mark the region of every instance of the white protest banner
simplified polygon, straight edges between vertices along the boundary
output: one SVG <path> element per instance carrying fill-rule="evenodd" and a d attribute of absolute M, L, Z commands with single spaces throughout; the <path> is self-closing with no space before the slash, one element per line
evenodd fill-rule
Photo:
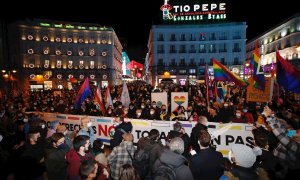
<path fill-rule="evenodd" d="M 162 104 L 166 105 L 166 109 L 168 109 L 168 105 L 167 92 L 152 92 L 151 95 L 151 102 L 154 101 L 156 102 L 156 106 L 160 108 Z"/>
<path fill-rule="evenodd" d="M 173 112 L 178 106 L 182 106 L 186 109 L 187 109 L 188 103 L 188 92 L 171 92 L 171 112 Z"/>
<path fill-rule="evenodd" d="M 209 122 L 208 129 L 212 137 L 213 145 L 216 145 L 218 151 L 222 152 L 225 157 L 228 153 L 232 144 L 241 144 L 252 145 L 253 138 L 252 131 L 252 125 L 248 124 L 236 123 L 229 123 L 223 124 Z M 148 120 L 129 119 L 125 119 L 125 121 L 129 121 L 132 123 L 133 127 L 132 133 L 134 137 L 134 142 L 136 143 L 140 137 L 147 137 L 150 130 L 155 129 L 159 130 L 161 139 L 164 144 L 165 140 L 170 130 L 173 130 L 174 121 Z M 94 135 L 96 139 L 99 139 L 109 145 L 110 139 L 110 135 L 114 130 L 113 122 L 115 118 L 107 117 L 102 117 L 88 116 L 93 124 Z M 44 120 L 48 122 L 47 125 L 52 121 L 57 120 L 62 124 L 66 126 L 69 131 L 75 131 L 80 130 L 81 118 L 85 116 L 61 114 L 42 113 L 41 116 Z M 193 128 L 197 122 L 181 121 L 182 125 L 189 137 Z"/>

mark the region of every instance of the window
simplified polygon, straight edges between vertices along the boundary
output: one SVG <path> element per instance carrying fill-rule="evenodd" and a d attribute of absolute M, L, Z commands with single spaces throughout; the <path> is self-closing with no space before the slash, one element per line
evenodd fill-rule
<path fill-rule="evenodd" d="M 220 60 L 221 64 L 225 65 L 225 58 L 221 58 Z"/>
<path fill-rule="evenodd" d="M 200 44 L 199 48 L 200 48 L 199 52 L 200 50 L 200 53 L 205 53 L 206 52 L 205 47 L 205 45 L 204 44 Z"/>
<path fill-rule="evenodd" d="M 176 49 L 175 45 L 170 45 L 170 53 L 176 53 Z"/>
<path fill-rule="evenodd" d="M 241 51 L 239 43 L 234 43 L 233 53 L 234 52 L 240 52 Z"/>
<path fill-rule="evenodd" d="M 164 45 L 158 45 L 157 53 L 164 53 Z"/>
<path fill-rule="evenodd" d="M 215 33 L 211 33 L 210 38 L 210 40 L 216 40 L 216 36 Z"/>
<path fill-rule="evenodd" d="M 82 61 L 79 61 L 79 64 L 82 65 L 84 64 L 84 61 L 80 60 Z"/>
<path fill-rule="evenodd" d="M 187 40 L 185 38 L 185 34 L 181 34 L 180 37 L 181 42 L 182 41 L 183 41 Z"/>
<path fill-rule="evenodd" d="M 180 64 L 183 65 L 185 64 L 185 59 L 180 59 Z"/>
<path fill-rule="evenodd" d="M 163 65 L 163 59 L 158 59 L 158 65 L 161 66 Z"/>
<path fill-rule="evenodd" d="M 205 38 L 205 34 L 204 33 L 200 33 L 200 39 L 198 40 L 203 41 L 207 38 Z"/>
<path fill-rule="evenodd" d="M 233 37 L 233 39 L 241 39 L 241 33 L 239 31 L 235 31 L 237 32 L 234 32 Z"/>
<path fill-rule="evenodd" d="M 195 65 L 195 62 L 194 58 L 191 58 L 190 61 L 190 65 L 193 66 Z"/>
<path fill-rule="evenodd" d="M 190 41 L 196 41 L 196 38 L 194 34 L 191 34 L 190 37 Z"/>
<path fill-rule="evenodd" d="M 227 40 L 227 37 L 225 32 L 221 32 L 220 35 L 219 39 L 222 40 Z"/>
<path fill-rule="evenodd" d="M 190 51 L 188 52 L 192 53 L 196 53 L 195 45 L 191 45 L 190 47 Z"/>
<path fill-rule="evenodd" d="M 176 64 L 175 59 L 171 59 L 171 64 L 172 66 L 176 66 Z"/>
<path fill-rule="evenodd" d="M 50 64 L 50 61 L 49 60 L 45 60 L 45 62 L 44 63 L 48 65 Z"/>
<path fill-rule="evenodd" d="M 159 34 L 158 39 L 158 41 L 164 41 L 164 37 L 163 34 Z"/>
<path fill-rule="evenodd" d="M 94 68 L 94 61 L 90 61 L 90 68 Z"/>
<path fill-rule="evenodd" d="M 222 43 L 220 44 L 219 45 L 219 52 L 227 52 L 226 43 Z"/>
<path fill-rule="evenodd" d="M 73 65 L 73 61 L 68 61 L 68 65 L 72 65 L 71 66 Z"/>
<path fill-rule="evenodd" d="M 186 53 L 186 46 L 184 45 L 180 45 L 180 51 L 178 52 L 182 53 Z"/>
<path fill-rule="evenodd" d="M 176 41 L 176 35 L 175 34 L 171 34 L 170 42 L 171 41 Z"/>
<path fill-rule="evenodd" d="M 234 65 L 239 65 L 240 64 L 239 59 L 240 58 L 236 57 L 234 59 Z"/>
<path fill-rule="evenodd" d="M 196 73 L 196 69 L 189 69 L 189 74 L 195 74 Z"/>
<path fill-rule="evenodd" d="M 204 58 L 200 58 L 199 61 L 199 65 L 205 65 L 205 59 Z"/>
<path fill-rule="evenodd" d="M 179 74 L 186 74 L 186 69 L 180 69 L 179 72 Z"/>
<path fill-rule="evenodd" d="M 216 52 L 216 45 L 215 44 L 211 44 L 209 47 L 209 52 L 214 53 Z"/>

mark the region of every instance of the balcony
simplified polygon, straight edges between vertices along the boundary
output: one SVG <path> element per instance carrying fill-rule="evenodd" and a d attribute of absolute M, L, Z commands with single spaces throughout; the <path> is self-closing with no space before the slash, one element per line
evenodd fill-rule
<path fill-rule="evenodd" d="M 194 48 L 193 50 L 189 50 L 189 53 L 196 53 L 196 50 Z"/>

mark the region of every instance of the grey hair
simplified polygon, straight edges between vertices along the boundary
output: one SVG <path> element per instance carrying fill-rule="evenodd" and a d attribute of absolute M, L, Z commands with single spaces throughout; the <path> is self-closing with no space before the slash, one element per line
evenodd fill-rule
<path fill-rule="evenodd" d="M 169 144 L 169 146 L 170 150 L 178 154 L 182 154 L 184 151 L 184 142 L 180 137 L 176 137 L 172 139 L 171 140 Z"/>
<path fill-rule="evenodd" d="M 205 116 L 200 116 L 198 122 L 198 123 L 205 124 L 209 121 L 208 120 Z"/>

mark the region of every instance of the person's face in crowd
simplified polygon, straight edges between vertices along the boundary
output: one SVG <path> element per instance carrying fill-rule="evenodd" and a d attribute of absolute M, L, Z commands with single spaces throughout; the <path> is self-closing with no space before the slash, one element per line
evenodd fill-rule
<path fill-rule="evenodd" d="M 41 136 L 39 132 L 37 133 L 36 133 L 32 136 L 32 140 L 35 142 L 37 142 Z"/>
<path fill-rule="evenodd" d="M 153 109 L 151 109 L 150 112 L 151 115 L 155 114 L 155 110 Z"/>
<path fill-rule="evenodd" d="M 141 116 L 141 110 L 137 109 L 139 110 L 136 110 L 136 114 L 137 116 Z"/>
<path fill-rule="evenodd" d="M 88 127 L 88 125 L 90 121 L 87 117 L 84 117 L 81 121 L 82 127 L 84 128 Z"/>
<path fill-rule="evenodd" d="M 121 120 L 120 117 L 115 117 L 115 120 L 114 121 L 119 124 L 123 122 Z"/>
<path fill-rule="evenodd" d="M 288 111 L 286 112 L 286 116 L 288 119 L 292 118 L 292 113 Z"/>
<path fill-rule="evenodd" d="M 143 103 L 141 103 L 141 108 L 144 109 L 145 108 L 145 104 Z"/>
<path fill-rule="evenodd" d="M 239 118 L 241 117 L 241 111 L 240 110 L 236 110 L 236 117 Z"/>
<path fill-rule="evenodd" d="M 227 109 L 229 105 L 228 103 L 224 103 L 224 108 Z"/>
<path fill-rule="evenodd" d="M 161 111 L 166 111 L 166 106 L 164 105 L 161 106 Z"/>
<path fill-rule="evenodd" d="M 124 108 L 123 111 L 124 114 L 128 114 L 128 109 L 126 108 Z"/>
<path fill-rule="evenodd" d="M 64 138 L 60 138 L 57 142 L 53 144 L 55 148 L 57 148 L 63 144 L 65 143 L 65 138 L 63 137 Z"/>

